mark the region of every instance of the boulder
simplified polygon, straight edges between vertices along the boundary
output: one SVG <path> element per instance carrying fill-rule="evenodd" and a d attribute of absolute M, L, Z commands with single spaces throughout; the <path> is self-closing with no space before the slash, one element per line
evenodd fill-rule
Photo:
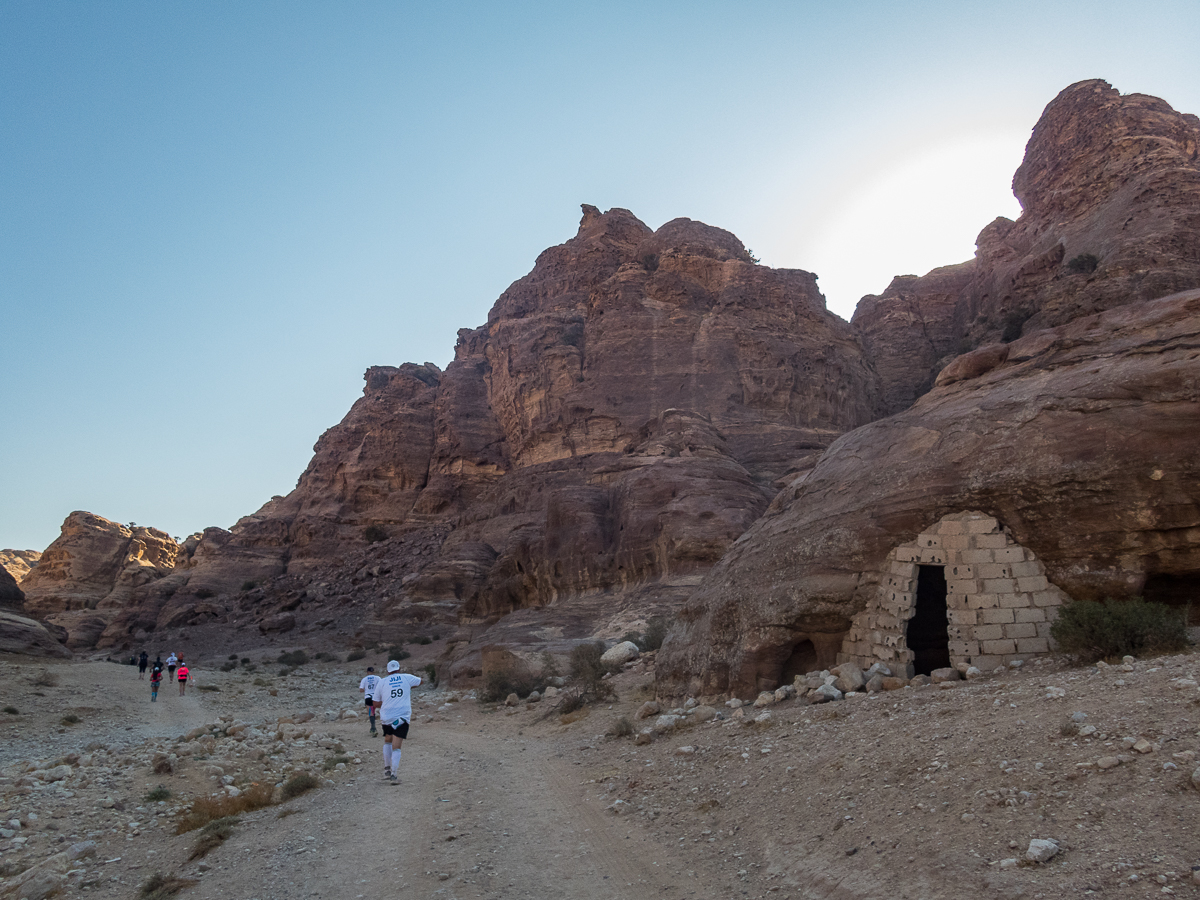
<path fill-rule="evenodd" d="M 638 658 L 640 651 L 636 643 L 629 641 L 623 641 L 606 650 L 601 656 L 601 663 L 607 666 L 619 666 Z"/>
<path fill-rule="evenodd" d="M 859 667 L 851 663 L 844 663 L 829 671 L 837 676 L 834 686 L 840 691 L 844 693 L 859 691 L 865 684 L 864 674 Z"/>
<path fill-rule="evenodd" d="M 652 700 L 648 700 L 641 705 L 635 713 L 635 720 L 640 720 L 657 715 L 661 712 L 660 706 L 657 701 Z"/>
<path fill-rule="evenodd" d="M 294 629 L 296 624 L 295 616 L 290 612 L 282 612 L 266 617 L 258 626 L 261 633 L 266 634 L 272 634 L 285 633 Z"/>

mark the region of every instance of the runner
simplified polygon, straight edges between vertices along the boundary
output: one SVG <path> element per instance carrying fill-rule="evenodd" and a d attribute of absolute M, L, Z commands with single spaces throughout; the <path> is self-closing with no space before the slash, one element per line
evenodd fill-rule
<path fill-rule="evenodd" d="M 400 672 L 400 662 L 393 660 L 387 664 L 388 675 L 380 679 L 374 690 L 373 699 L 374 706 L 380 708 L 380 718 L 383 723 L 384 744 L 383 748 L 386 776 L 392 784 L 399 784 L 398 770 L 401 759 L 401 745 L 408 735 L 411 713 L 411 701 L 410 690 L 422 683 L 420 677 Z"/>
<path fill-rule="evenodd" d="M 152 691 L 152 702 L 156 702 L 159 688 L 162 680 L 163 672 L 161 665 L 156 664 L 151 671 L 150 684 Z"/>
<path fill-rule="evenodd" d="M 179 661 L 174 652 L 172 652 L 167 658 L 166 663 L 169 679 L 174 681 L 176 668 Z"/>
<path fill-rule="evenodd" d="M 181 663 L 178 670 L 176 677 L 179 687 L 179 696 L 184 696 L 187 682 L 189 678 L 189 671 L 186 665 Z"/>
<path fill-rule="evenodd" d="M 144 649 L 140 655 L 138 666 L 139 666 L 139 680 L 144 680 L 145 674 L 149 664 L 148 655 Z"/>
<path fill-rule="evenodd" d="M 369 666 L 366 670 L 368 674 L 361 680 L 359 690 L 364 696 L 365 704 L 369 714 L 370 728 L 370 736 L 377 736 L 375 711 L 372 700 L 376 684 L 380 680 L 378 676 L 374 675 L 374 668 Z"/>

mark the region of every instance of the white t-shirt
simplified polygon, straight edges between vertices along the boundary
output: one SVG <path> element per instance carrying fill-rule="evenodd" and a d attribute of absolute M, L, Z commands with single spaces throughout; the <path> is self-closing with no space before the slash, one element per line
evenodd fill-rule
<path fill-rule="evenodd" d="M 373 674 L 369 674 L 360 681 L 360 690 L 364 691 L 364 696 L 368 698 L 372 697 L 377 683 L 380 677 Z"/>
<path fill-rule="evenodd" d="M 411 702 L 410 689 L 423 683 L 419 677 L 405 673 L 393 673 L 381 678 L 375 688 L 373 698 L 376 704 L 381 704 L 380 721 L 394 726 L 398 721 L 411 721 Z"/>
<path fill-rule="evenodd" d="M 171 666 L 177 665 L 178 661 L 177 657 L 172 653 L 166 660 L 166 665 Z"/>

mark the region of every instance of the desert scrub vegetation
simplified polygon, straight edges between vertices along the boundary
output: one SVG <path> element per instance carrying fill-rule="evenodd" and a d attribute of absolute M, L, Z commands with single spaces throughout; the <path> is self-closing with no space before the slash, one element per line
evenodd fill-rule
<path fill-rule="evenodd" d="M 19 715 L 19 710 L 15 707 L 10 705 L 3 708 L 3 712 L 8 715 Z"/>
<path fill-rule="evenodd" d="M 237 816 L 229 816 L 211 821 L 202 827 L 188 859 L 190 861 L 203 857 L 225 841 L 233 832 L 234 827 L 238 824 Z"/>
<path fill-rule="evenodd" d="M 252 784 L 236 796 L 199 797 L 193 803 L 189 810 L 182 814 L 176 825 L 176 834 L 182 834 L 202 827 L 211 822 L 249 812 L 272 805 L 273 788 L 264 784 Z"/>
<path fill-rule="evenodd" d="M 159 785 L 155 787 L 144 795 L 145 802 L 153 802 L 164 801 L 170 798 L 172 794 L 170 790 L 164 786 Z"/>
<path fill-rule="evenodd" d="M 164 900 L 177 894 L 182 890 L 198 883 L 196 879 L 187 879 L 165 874 L 161 872 L 155 872 L 140 887 L 138 897 L 142 900 Z"/>
<path fill-rule="evenodd" d="M 661 617 L 655 617 L 648 620 L 645 632 L 628 632 L 622 637 L 622 641 L 629 641 L 635 643 L 641 652 L 646 652 L 660 649 L 665 638 L 667 627 L 667 621 Z"/>
<path fill-rule="evenodd" d="M 375 543 L 387 540 L 388 536 L 387 530 L 382 525 L 368 525 L 363 532 L 364 539 L 369 543 Z"/>
<path fill-rule="evenodd" d="M 308 663 L 309 658 L 303 650 L 281 652 L 275 661 L 282 665 L 294 668 Z"/>
<path fill-rule="evenodd" d="M 350 651 L 347 655 L 346 662 L 353 662 L 364 658 L 367 656 L 365 649 L 358 648 Z"/>
<path fill-rule="evenodd" d="M 589 703 L 615 699 L 616 693 L 611 683 L 603 679 L 609 672 L 608 668 L 601 660 L 605 647 L 603 642 L 597 641 L 578 645 L 572 649 L 569 660 L 569 676 L 562 700 L 557 707 L 560 713 L 570 713 L 580 709 Z"/>
<path fill-rule="evenodd" d="M 1102 602 L 1083 600 L 1070 602 L 1061 607 L 1056 620 L 1051 627 L 1051 635 L 1061 651 L 1084 663 L 1124 656 L 1179 651 L 1188 647 L 1186 611 L 1176 610 L 1159 603 L 1148 603 L 1138 597 L 1125 601 L 1106 600 Z"/>
<path fill-rule="evenodd" d="M 314 775 L 302 773 L 291 776 L 282 786 L 282 800 L 290 800 L 318 787 L 319 781 Z"/>

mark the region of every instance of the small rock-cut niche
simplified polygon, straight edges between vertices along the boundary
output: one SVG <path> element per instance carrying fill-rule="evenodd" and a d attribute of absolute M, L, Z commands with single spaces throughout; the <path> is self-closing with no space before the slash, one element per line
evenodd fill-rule
<path fill-rule="evenodd" d="M 779 683 L 787 684 L 791 683 L 797 675 L 803 675 L 820 668 L 817 652 L 812 640 L 803 640 L 795 645 L 790 655 L 784 663 Z"/>

